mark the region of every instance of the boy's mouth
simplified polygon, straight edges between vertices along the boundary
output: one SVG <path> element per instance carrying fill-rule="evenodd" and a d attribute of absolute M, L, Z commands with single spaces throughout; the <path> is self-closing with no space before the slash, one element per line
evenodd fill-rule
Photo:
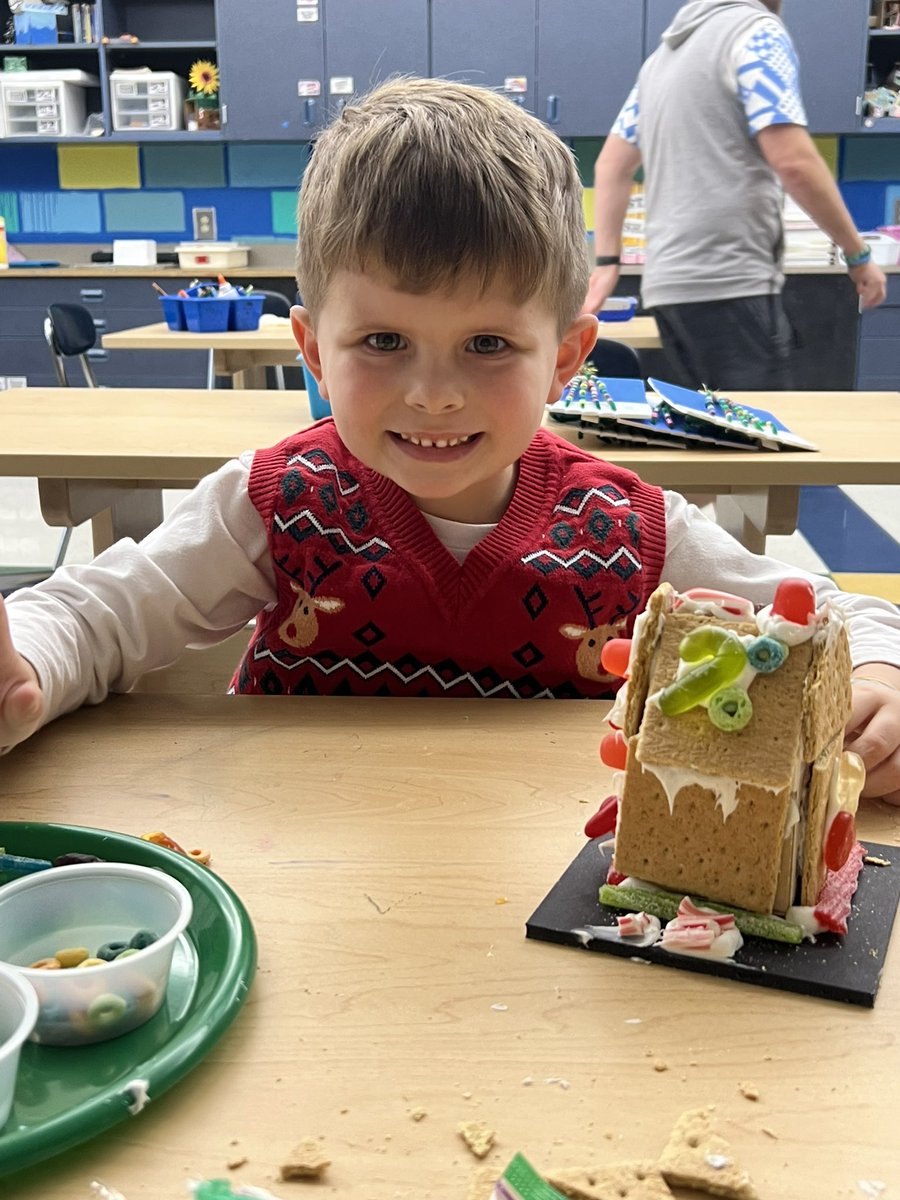
<path fill-rule="evenodd" d="M 481 433 L 449 435 L 425 434 L 412 434 L 391 432 L 390 436 L 403 452 L 413 458 L 433 460 L 439 457 L 444 460 L 459 458 L 468 453 L 481 438 Z"/>

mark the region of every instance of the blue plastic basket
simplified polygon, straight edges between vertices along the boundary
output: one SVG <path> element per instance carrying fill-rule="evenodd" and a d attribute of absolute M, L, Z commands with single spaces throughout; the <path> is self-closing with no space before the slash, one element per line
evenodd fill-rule
<path fill-rule="evenodd" d="M 320 394 L 317 382 L 302 357 L 298 356 L 300 360 L 304 377 L 311 415 L 315 421 L 332 415 L 331 405 Z"/>
<path fill-rule="evenodd" d="M 159 297 L 165 319 L 169 329 L 175 331 L 183 331 L 187 328 L 185 320 L 184 301 L 182 297 L 171 295 Z"/>
<path fill-rule="evenodd" d="M 250 295 L 242 297 L 233 297 L 229 300 L 230 310 L 228 328 L 235 331 L 250 331 L 258 328 L 264 304 L 265 297 L 261 295 Z"/>
<path fill-rule="evenodd" d="M 630 295 L 621 297 L 609 297 L 604 306 L 597 314 L 599 320 L 605 322 L 618 322 L 630 320 L 635 314 L 638 304 L 638 298 Z"/>
<path fill-rule="evenodd" d="M 231 307 L 231 301 L 211 297 L 207 298 L 194 298 L 182 299 L 182 303 L 187 330 L 191 332 L 222 332 L 228 330 Z"/>

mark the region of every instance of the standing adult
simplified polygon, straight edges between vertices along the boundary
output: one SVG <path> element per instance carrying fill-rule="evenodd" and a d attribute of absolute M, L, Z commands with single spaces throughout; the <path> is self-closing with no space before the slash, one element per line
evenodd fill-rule
<path fill-rule="evenodd" d="M 886 297 L 886 279 L 855 227 L 835 183 L 807 131 L 795 50 L 780 16 L 781 0 L 690 0 L 679 11 L 644 66 L 595 164 L 595 265 L 583 311 L 597 312 L 618 280 L 622 229 L 635 171 L 644 164 L 646 200 L 646 259 L 641 290 L 643 306 L 654 310 L 674 383 L 738 389 L 789 389 L 792 385 L 793 330 L 782 306 L 783 188 L 845 253 L 849 274 L 864 307 L 876 306 Z"/>

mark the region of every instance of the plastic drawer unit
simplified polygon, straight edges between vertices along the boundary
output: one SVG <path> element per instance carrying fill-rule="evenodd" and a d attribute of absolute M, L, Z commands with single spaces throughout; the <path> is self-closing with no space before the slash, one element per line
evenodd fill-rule
<path fill-rule="evenodd" d="M 99 87 L 98 77 L 76 69 L 0 72 L 0 100 L 4 117 L 0 123 L 5 137 L 35 137 L 48 138 L 80 135 L 84 133 L 87 106 L 86 89 Z"/>
<path fill-rule="evenodd" d="M 115 70 L 110 73 L 110 89 L 112 108 L 112 126 L 115 131 L 146 130 L 181 130 L 183 126 L 183 104 L 186 91 L 186 80 L 170 71 Z"/>

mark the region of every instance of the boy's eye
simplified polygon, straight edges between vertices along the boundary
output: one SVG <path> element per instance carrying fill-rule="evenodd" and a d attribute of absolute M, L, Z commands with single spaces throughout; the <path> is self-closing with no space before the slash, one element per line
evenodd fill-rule
<path fill-rule="evenodd" d="M 506 348 L 508 344 L 503 338 L 498 335 L 483 334 L 473 337 L 467 344 L 467 348 L 477 354 L 484 355 L 490 355 Z"/>
<path fill-rule="evenodd" d="M 404 341 L 401 335 L 391 332 L 378 332 L 367 336 L 366 340 L 366 344 L 377 351 L 386 352 L 390 352 L 402 348 Z"/>

